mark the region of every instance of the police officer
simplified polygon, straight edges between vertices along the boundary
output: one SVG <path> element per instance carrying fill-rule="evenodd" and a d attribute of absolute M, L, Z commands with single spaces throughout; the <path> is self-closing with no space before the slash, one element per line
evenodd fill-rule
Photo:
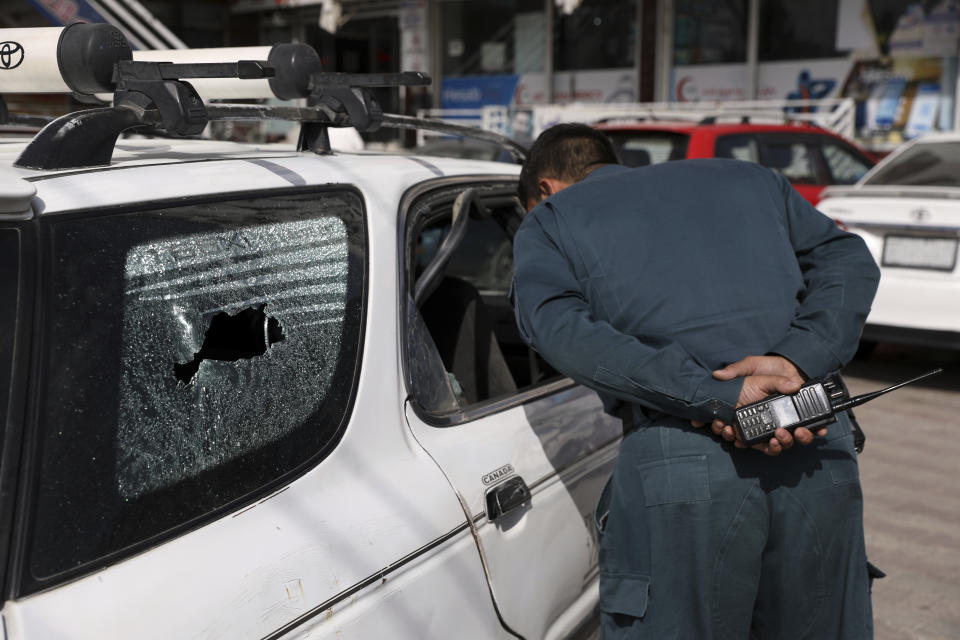
<path fill-rule="evenodd" d="M 798 638 L 854 640 L 873 636 L 862 519 L 862 500 L 852 435 L 845 414 L 830 429 L 778 431 L 773 439 L 752 449 L 737 440 L 731 426 L 734 408 L 774 392 L 796 392 L 803 380 L 836 371 L 852 358 L 880 275 L 861 238 L 843 231 L 803 199 L 784 178 L 754 163 L 717 159 L 679 161 L 632 169 L 620 166 L 607 137 L 585 125 L 563 124 L 547 129 L 533 145 L 520 177 L 520 196 L 530 212 L 515 236 L 513 299 L 520 333 L 554 368 L 599 392 L 608 412 L 623 416 L 626 430 L 615 469 L 600 504 L 600 604 L 605 638 L 695 639 Z"/>

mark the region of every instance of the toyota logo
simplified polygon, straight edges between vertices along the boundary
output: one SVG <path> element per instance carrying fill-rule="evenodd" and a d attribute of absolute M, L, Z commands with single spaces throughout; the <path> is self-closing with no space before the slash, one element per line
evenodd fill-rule
<path fill-rule="evenodd" d="M 923 222 L 928 221 L 931 217 L 931 213 L 927 209 L 923 208 L 917 208 L 910 211 L 909 216 L 917 222 Z"/>
<path fill-rule="evenodd" d="M 23 48 L 19 43 L 11 41 L 0 42 L 0 69 L 8 70 L 16 68 L 22 63 L 24 56 L 24 52 Z"/>

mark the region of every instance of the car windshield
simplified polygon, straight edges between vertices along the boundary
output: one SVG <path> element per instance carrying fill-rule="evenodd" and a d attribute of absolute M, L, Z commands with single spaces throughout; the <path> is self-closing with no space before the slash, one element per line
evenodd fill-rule
<path fill-rule="evenodd" d="M 918 143 L 890 161 L 866 181 L 866 185 L 887 185 L 945 187 L 960 187 L 960 141 L 932 143 Z"/>
<path fill-rule="evenodd" d="M 689 135 L 682 133 L 659 131 L 608 131 L 607 134 L 612 142 L 620 162 L 626 166 L 635 167 L 682 159 L 686 156 Z"/>

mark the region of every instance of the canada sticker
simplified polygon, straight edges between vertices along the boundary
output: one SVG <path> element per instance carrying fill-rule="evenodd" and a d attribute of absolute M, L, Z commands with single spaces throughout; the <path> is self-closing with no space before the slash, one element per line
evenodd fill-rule
<path fill-rule="evenodd" d="M 514 473 L 515 471 L 511 464 L 505 464 L 499 468 L 482 476 L 482 481 L 484 485 L 490 485 L 498 480 Z"/>

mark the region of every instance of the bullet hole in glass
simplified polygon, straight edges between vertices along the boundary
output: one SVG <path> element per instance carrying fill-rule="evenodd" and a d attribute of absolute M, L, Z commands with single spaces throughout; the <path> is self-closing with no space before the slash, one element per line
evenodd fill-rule
<path fill-rule="evenodd" d="M 267 317 L 265 311 L 266 303 L 256 307 L 251 307 L 232 315 L 225 312 L 220 312 L 213 316 L 204 337 L 203 345 L 190 362 L 174 364 L 174 372 L 178 380 L 186 384 L 190 382 L 199 369 L 202 360 L 235 361 L 241 359 L 250 359 L 263 355 L 270 346 L 285 339 L 281 325 L 275 317 Z"/>

